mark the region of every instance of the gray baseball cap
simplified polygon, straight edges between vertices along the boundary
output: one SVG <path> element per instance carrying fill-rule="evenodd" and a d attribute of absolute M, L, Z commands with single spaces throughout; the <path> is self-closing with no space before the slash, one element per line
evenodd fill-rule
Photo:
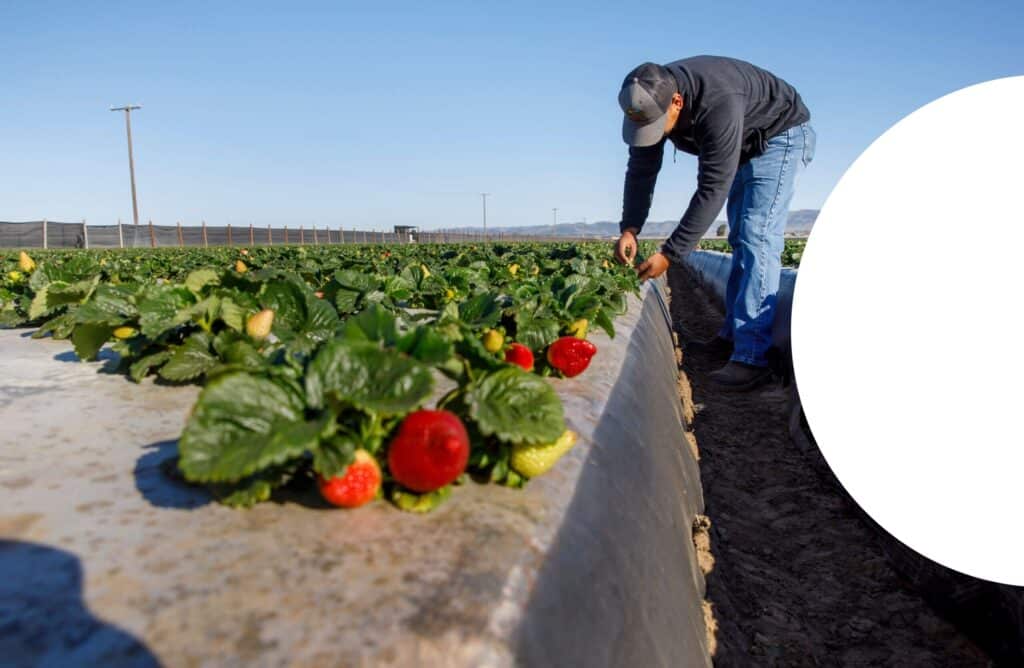
<path fill-rule="evenodd" d="M 666 118 L 673 94 L 679 90 L 674 76 L 663 66 L 648 62 L 637 67 L 628 74 L 624 80 L 618 98 L 620 106 L 625 114 L 622 131 L 624 141 L 630 146 L 643 147 L 656 145 L 663 137 Z"/>

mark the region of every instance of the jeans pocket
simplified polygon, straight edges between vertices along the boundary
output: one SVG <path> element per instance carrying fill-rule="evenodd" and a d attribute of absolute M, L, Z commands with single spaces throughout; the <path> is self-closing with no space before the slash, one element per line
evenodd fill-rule
<path fill-rule="evenodd" d="M 816 133 L 812 126 L 806 123 L 800 126 L 803 132 L 803 150 L 802 161 L 805 168 L 812 162 L 815 155 L 816 145 Z"/>

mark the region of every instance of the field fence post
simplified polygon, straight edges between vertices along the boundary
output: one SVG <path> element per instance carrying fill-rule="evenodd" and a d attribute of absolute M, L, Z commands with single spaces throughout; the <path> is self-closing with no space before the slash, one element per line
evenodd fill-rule
<path fill-rule="evenodd" d="M 230 223 L 228 223 L 227 226 L 227 244 L 229 247 L 233 245 L 232 240 L 232 228 Z"/>
<path fill-rule="evenodd" d="M 47 230 L 48 224 L 47 225 L 48 220 L 44 218 L 42 222 L 42 235 L 43 249 L 48 249 L 48 234 Z"/>
<path fill-rule="evenodd" d="M 304 226 L 300 225 L 300 246 L 304 245 Z"/>
<path fill-rule="evenodd" d="M 250 247 L 255 245 L 254 234 L 254 227 L 252 223 L 250 223 L 249 230 L 249 243 Z"/>
<path fill-rule="evenodd" d="M 82 225 L 83 245 L 84 249 L 88 249 L 89 247 L 88 231 L 86 219 L 82 219 Z"/>
<path fill-rule="evenodd" d="M 117 224 L 118 232 L 118 240 L 119 248 L 122 249 L 124 248 L 124 244 L 122 222 L 119 217 Z"/>
<path fill-rule="evenodd" d="M 202 242 L 204 248 L 208 248 L 208 242 L 207 229 L 206 224 L 204 219 L 202 222 Z"/>
<path fill-rule="evenodd" d="M 288 233 L 288 227 L 286 224 L 284 227 L 284 244 L 288 244 L 289 240 Z"/>
<path fill-rule="evenodd" d="M 183 234 L 182 226 L 180 220 L 177 223 L 177 232 L 178 244 L 179 248 L 184 247 Z"/>
<path fill-rule="evenodd" d="M 267 237 L 268 245 L 271 246 L 273 245 L 272 230 L 272 228 L 270 224 L 268 224 L 267 229 Z"/>
<path fill-rule="evenodd" d="M 313 238 L 313 243 L 314 245 L 318 245 L 318 241 L 317 230 L 315 224 L 312 226 Z"/>
<path fill-rule="evenodd" d="M 148 221 L 149 230 L 150 234 L 151 248 L 156 248 L 156 243 L 155 232 L 152 220 L 150 218 Z"/>

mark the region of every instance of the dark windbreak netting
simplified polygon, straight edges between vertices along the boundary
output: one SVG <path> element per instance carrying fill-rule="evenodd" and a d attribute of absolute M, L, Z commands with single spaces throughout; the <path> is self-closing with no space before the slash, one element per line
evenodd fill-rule
<path fill-rule="evenodd" d="M 203 246 L 203 240 L 202 229 L 198 227 L 193 227 L 182 227 L 182 231 L 183 241 L 185 246 Z"/>
<path fill-rule="evenodd" d="M 243 226 L 206 226 L 196 225 L 123 224 L 105 225 L 43 221 L 0 222 L 0 248 L 120 248 L 234 246 L 299 245 L 315 245 L 363 243 L 411 243 L 479 242 L 483 237 L 480 233 L 449 231 L 391 232 L 351 229 L 332 229 L 308 226 L 257 227 Z M 486 237 L 490 240 L 522 241 L 565 240 L 569 238 L 527 236 L 492 232 Z"/>
<path fill-rule="evenodd" d="M 87 225 L 88 248 L 117 248 L 121 247 L 121 238 L 118 225 Z"/>
<path fill-rule="evenodd" d="M 31 222 L 0 222 L 0 247 L 7 248 L 43 248 L 43 221 L 33 221 Z"/>
<path fill-rule="evenodd" d="M 83 224 L 46 221 L 31 221 L 27 222 L 0 222 L 0 247 L 7 248 L 69 248 L 84 247 Z"/>

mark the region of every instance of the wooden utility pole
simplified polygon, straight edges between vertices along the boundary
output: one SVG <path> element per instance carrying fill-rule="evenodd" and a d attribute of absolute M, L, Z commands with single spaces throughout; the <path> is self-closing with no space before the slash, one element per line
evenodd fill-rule
<path fill-rule="evenodd" d="M 486 199 L 489 193 L 481 193 L 482 200 L 483 204 L 483 231 L 484 241 L 488 240 L 487 239 L 487 214 Z"/>
<path fill-rule="evenodd" d="M 134 224 L 137 226 L 139 222 L 134 171 L 133 152 L 130 119 L 130 115 L 131 111 L 141 109 L 141 105 L 127 105 L 122 107 L 111 107 L 109 111 L 125 111 L 125 116 L 128 150 L 131 188 Z"/>

